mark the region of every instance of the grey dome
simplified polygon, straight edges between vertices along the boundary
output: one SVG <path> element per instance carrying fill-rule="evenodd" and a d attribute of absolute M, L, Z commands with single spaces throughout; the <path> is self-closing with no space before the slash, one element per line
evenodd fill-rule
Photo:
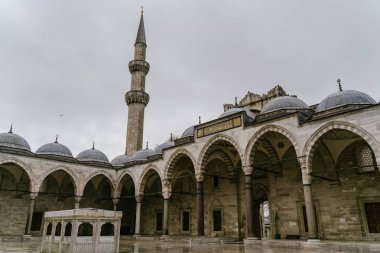
<path fill-rule="evenodd" d="M 266 104 L 262 107 L 261 114 L 267 113 L 283 109 L 290 110 L 307 109 L 309 108 L 307 104 L 303 101 L 295 97 L 289 96 L 281 96 L 275 98 L 271 100 Z"/>
<path fill-rule="evenodd" d="M 194 126 L 191 126 L 189 127 L 185 130 L 181 136 L 181 138 L 192 136 L 194 136 Z"/>
<path fill-rule="evenodd" d="M 79 153 L 76 158 L 77 159 L 80 161 L 89 161 L 102 162 L 109 163 L 109 161 L 107 157 L 104 153 L 99 150 L 93 148 L 91 149 L 85 150 Z"/>
<path fill-rule="evenodd" d="M 49 143 L 42 146 L 38 149 L 37 148 L 36 154 L 47 155 L 52 155 L 69 157 L 73 157 L 73 156 L 70 150 L 64 145 L 57 142 L 53 142 L 55 143 Z"/>
<path fill-rule="evenodd" d="M 249 117 L 253 119 L 257 116 L 254 113 L 247 109 L 241 108 L 232 108 L 228 110 L 221 114 L 218 118 L 222 118 L 239 112 L 243 112 L 244 111 L 247 115 Z"/>
<path fill-rule="evenodd" d="M 156 151 L 151 149 L 141 149 L 132 155 L 131 160 L 136 161 L 146 161 L 148 156 L 151 156 L 156 154 Z"/>
<path fill-rule="evenodd" d="M 120 166 L 124 165 L 124 164 L 129 162 L 132 161 L 132 155 L 129 155 L 123 154 L 121 155 L 120 155 L 115 158 L 111 161 L 111 164 L 115 166 Z"/>
<path fill-rule="evenodd" d="M 15 148 L 20 149 L 31 151 L 31 149 L 27 141 L 22 137 L 18 135 L 13 133 L 11 131 L 7 133 L 1 133 L 0 136 L 0 146 L 7 147 Z"/>
<path fill-rule="evenodd" d="M 320 103 L 316 109 L 316 112 L 320 112 L 323 111 L 336 107 L 349 104 L 376 104 L 376 102 L 373 98 L 366 94 L 362 92 L 353 90 L 341 90 L 343 91 L 338 91 L 333 93 L 327 97 Z"/>
<path fill-rule="evenodd" d="M 166 148 L 174 146 L 176 144 L 172 141 L 167 141 L 169 142 L 165 142 L 159 145 L 155 148 L 155 150 L 157 154 L 161 154 L 163 153 L 163 149 Z"/>

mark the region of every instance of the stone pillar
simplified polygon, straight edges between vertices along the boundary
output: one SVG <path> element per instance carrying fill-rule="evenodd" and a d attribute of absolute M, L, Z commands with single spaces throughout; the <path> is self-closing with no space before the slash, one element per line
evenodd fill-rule
<path fill-rule="evenodd" d="M 136 213 L 135 230 L 135 236 L 139 236 L 140 234 L 140 227 L 141 211 L 141 204 L 143 196 L 141 195 L 137 195 L 139 196 L 135 196 L 136 202 Z"/>
<path fill-rule="evenodd" d="M 80 203 L 82 196 L 75 196 L 75 207 L 73 208 L 78 209 L 80 208 Z"/>
<path fill-rule="evenodd" d="M 250 165 L 243 168 L 245 176 L 245 195 L 246 209 L 247 227 L 248 233 L 247 238 L 250 239 L 257 239 L 257 235 L 255 235 L 255 218 L 254 218 L 256 214 L 254 213 L 257 211 L 254 204 L 253 186 L 252 181 L 252 173 L 253 169 Z M 260 224 L 256 224 L 257 226 Z"/>
<path fill-rule="evenodd" d="M 170 192 L 165 192 L 163 193 L 164 201 L 164 214 L 163 231 L 163 235 L 168 235 L 169 223 L 169 201 L 171 194 Z"/>
<path fill-rule="evenodd" d="M 203 173 L 200 173 L 196 175 L 197 185 L 197 229 L 198 236 L 204 236 L 204 204 L 203 185 L 203 181 L 204 177 Z"/>
<path fill-rule="evenodd" d="M 114 198 L 112 199 L 113 203 L 113 211 L 117 211 L 117 206 L 120 200 L 121 199 Z"/>
<path fill-rule="evenodd" d="M 305 158 L 301 158 L 303 159 L 299 159 L 302 175 L 303 186 L 305 205 L 307 219 L 308 229 L 308 234 L 309 240 L 314 240 L 318 239 L 317 226 L 315 212 L 314 204 L 313 199 L 311 187 L 311 178 Z"/>
<path fill-rule="evenodd" d="M 28 215 L 27 224 L 26 235 L 30 235 L 31 231 L 31 227 L 33 214 L 34 211 L 35 201 L 36 198 L 38 193 L 30 193 L 30 202 Z"/>

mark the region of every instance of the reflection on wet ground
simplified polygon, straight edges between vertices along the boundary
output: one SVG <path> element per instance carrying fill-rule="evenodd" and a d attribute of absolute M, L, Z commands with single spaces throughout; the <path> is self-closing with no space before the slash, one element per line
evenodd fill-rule
<path fill-rule="evenodd" d="M 254 245 L 232 244 L 202 244 L 171 242 L 147 241 L 122 241 L 120 247 L 119 253 L 306 253 L 329 252 L 338 252 L 336 251 L 326 251 L 326 249 L 314 250 L 286 249 L 288 248 L 270 248 L 266 247 L 262 248 L 258 248 Z M 41 243 L 37 241 L 28 241 L 26 242 L 0 242 L 0 253 L 10 252 L 27 253 L 33 253 L 40 252 Z M 342 253 L 348 253 L 343 251 L 338 251 Z"/>

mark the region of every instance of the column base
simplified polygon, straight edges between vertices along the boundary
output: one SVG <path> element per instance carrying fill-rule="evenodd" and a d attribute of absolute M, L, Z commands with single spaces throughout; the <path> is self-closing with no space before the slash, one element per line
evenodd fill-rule
<path fill-rule="evenodd" d="M 308 238 L 307 243 L 320 243 L 320 239 L 316 238 L 314 239 L 309 239 Z"/>
<path fill-rule="evenodd" d="M 134 236 L 133 234 L 133 239 L 137 239 L 141 237 L 141 235 L 139 234 L 135 234 Z"/>
<path fill-rule="evenodd" d="M 261 247 L 262 243 L 262 242 L 259 238 L 255 237 L 246 237 L 248 238 L 244 239 L 244 245 L 249 245 L 250 247 L 254 247 L 258 248 Z"/>
<path fill-rule="evenodd" d="M 160 238 L 160 240 L 165 241 L 166 241 L 171 237 L 168 235 L 161 235 Z"/>

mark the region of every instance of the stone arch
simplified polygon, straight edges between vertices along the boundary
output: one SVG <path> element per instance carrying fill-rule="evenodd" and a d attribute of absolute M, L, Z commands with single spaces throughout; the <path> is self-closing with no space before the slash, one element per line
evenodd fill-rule
<path fill-rule="evenodd" d="M 335 129 L 342 130 L 346 130 L 352 132 L 356 134 L 364 140 L 371 148 L 374 154 L 376 159 L 376 163 L 379 164 L 380 162 L 380 150 L 376 140 L 372 135 L 362 128 L 353 124 L 347 122 L 333 121 L 335 122 L 330 122 L 322 126 L 313 133 L 307 141 L 303 149 L 303 155 L 306 159 L 306 166 L 311 172 L 312 168 L 312 160 L 315 153 L 316 147 L 316 143 L 320 137 L 329 131 Z"/>
<path fill-rule="evenodd" d="M 197 164 L 198 166 L 196 173 L 197 174 L 203 172 L 207 162 L 205 158 L 210 147 L 215 143 L 219 141 L 224 141 L 230 143 L 236 150 L 242 162 L 244 160 L 244 156 L 242 152 L 242 150 L 239 144 L 232 137 L 222 134 L 218 134 L 209 140 L 207 142 L 203 147 L 200 153 Z"/>
<path fill-rule="evenodd" d="M 87 177 L 86 178 L 81 188 L 80 187 L 80 192 L 78 192 L 78 196 L 82 196 L 85 188 L 88 183 L 89 183 L 91 179 L 99 175 L 103 175 L 104 176 L 108 179 L 111 189 L 111 196 L 114 197 L 115 191 L 115 184 L 113 179 L 111 175 L 108 173 L 104 171 L 95 171 Z"/>
<path fill-rule="evenodd" d="M 66 166 L 58 165 L 60 166 L 56 166 L 51 169 L 49 169 L 47 173 L 44 174 L 41 178 L 40 182 L 38 184 L 38 188 L 36 189 L 40 189 L 41 187 L 41 186 L 46 178 L 53 173 L 60 170 L 65 171 L 71 178 L 73 182 L 74 190 L 75 194 L 78 195 L 80 187 L 79 188 L 80 184 L 79 178 L 76 175 L 73 170 Z"/>
<path fill-rule="evenodd" d="M 269 132 L 275 132 L 281 134 L 287 138 L 290 141 L 294 148 L 296 153 L 297 157 L 301 154 L 299 146 L 296 140 L 292 134 L 286 129 L 280 126 L 272 125 L 267 125 L 269 126 L 265 126 L 258 131 L 249 141 L 246 148 L 244 158 L 245 156 L 245 160 L 243 166 L 245 166 L 253 164 L 253 158 L 256 151 L 257 147 L 255 148 L 257 141 L 265 134 Z"/>
<path fill-rule="evenodd" d="M 164 183 L 161 175 L 157 166 L 153 165 L 149 165 L 144 169 L 142 174 L 141 175 L 138 186 L 137 187 L 135 193 L 136 191 L 136 196 L 141 195 L 145 194 L 144 193 L 145 186 L 148 176 L 154 174 L 154 172 L 157 173 L 161 181 L 162 185 L 162 189 L 164 189 Z"/>
<path fill-rule="evenodd" d="M 171 177 L 175 166 L 178 160 L 183 157 L 186 156 L 191 160 L 193 164 L 194 170 L 196 169 L 196 161 L 194 157 L 187 149 L 181 148 L 177 150 L 170 156 L 170 157 L 167 163 L 166 164 L 164 174 L 164 178 L 167 179 Z"/>
<path fill-rule="evenodd" d="M 116 184 L 115 196 L 113 197 L 118 198 L 119 198 L 122 190 L 122 188 L 125 182 L 128 178 L 127 176 L 128 176 L 132 179 L 133 183 L 135 189 L 137 189 L 137 185 L 135 179 L 131 173 L 127 170 L 121 174 L 121 175 Z"/>
<path fill-rule="evenodd" d="M 38 192 L 38 183 L 36 182 L 36 178 L 31 167 L 24 162 L 18 159 L 14 158 L 6 158 L 0 160 L 0 165 L 2 164 L 11 163 L 15 164 L 22 168 L 27 174 L 30 182 L 30 191 L 33 192 Z"/>

